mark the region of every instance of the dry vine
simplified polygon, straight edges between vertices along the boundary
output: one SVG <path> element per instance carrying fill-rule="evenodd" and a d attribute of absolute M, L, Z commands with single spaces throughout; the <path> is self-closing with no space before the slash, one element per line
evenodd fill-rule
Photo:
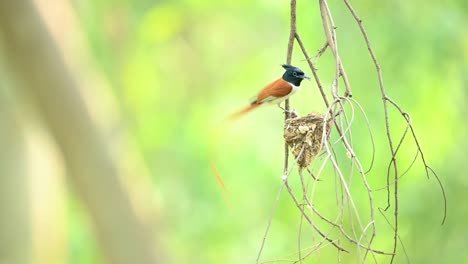
<path fill-rule="evenodd" d="M 365 262 L 369 253 L 377 263 L 376 254 L 389 256 L 390 263 L 394 262 L 399 241 L 404 253 L 408 257 L 399 235 L 399 189 L 398 180 L 409 171 L 420 155 L 428 178 L 431 173 L 441 187 L 444 203 L 443 225 L 446 217 L 446 197 L 442 184 L 436 173 L 427 163 L 413 127 L 410 117 L 386 92 L 380 66 L 370 43 L 369 38 L 361 20 L 348 0 L 342 0 L 356 21 L 364 39 L 369 53 L 376 68 L 384 111 L 385 129 L 390 151 L 390 158 L 386 175 L 387 184 L 384 188 L 387 192 L 386 206 L 378 209 L 393 231 L 393 244 L 390 250 L 375 249 L 372 245 L 376 235 L 375 202 L 372 193 L 378 190 L 371 188 L 367 180 L 367 175 L 372 168 L 374 161 L 375 150 L 372 131 L 364 109 L 352 96 L 352 89 L 339 53 L 336 28 L 331 11 L 326 0 L 318 0 L 326 41 L 314 57 L 310 56 L 297 30 L 296 17 L 296 0 L 291 0 L 290 27 L 286 62 L 291 65 L 294 43 L 298 44 L 308 64 L 327 109 L 324 115 L 311 114 L 305 117 L 292 117 L 286 110 L 285 119 L 285 154 L 283 174 L 283 182 L 278 193 L 262 242 L 257 259 L 257 263 L 289 262 L 300 263 L 327 245 L 331 245 L 337 249 L 338 262 L 342 259 L 342 252 L 350 252 L 343 242 L 348 241 L 347 245 L 354 245 L 361 262 Z M 276 207 L 285 187 L 301 214 L 297 251 L 292 258 L 261 262 L 261 258 Z M 339 211 L 335 219 L 331 219 L 318 210 L 314 203 L 316 190 L 320 184 L 320 178 L 329 163 L 332 167 L 337 180 L 336 189 L 337 203 Z M 369 130 L 369 136 L 372 143 L 372 159 L 369 167 L 366 171 L 354 150 L 351 129 L 357 113 L 361 113 L 365 120 Z M 331 86 L 332 101 L 328 98 L 315 66 L 319 59 L 329 49 L 335 61 L 335 74 Z M 407 169 L 401 174 L 397 161 L 397 154 L 409 131 L 417 149 L 416 156 Z M 351 183 L 356 172 L 360 177 L 360 182 L 367 192 L 369 216 L 364 216 L 360 213 L 352 195 Z M 390 130 L 389 106 L 393 106 L 402 116 L 406 125 L 404 133 L 400 136 L 396 146 Z M 310 248 L 302 248 L 301 237 L 304 219 L 322 239 Z M 322 123 L 317 130 L 322 135 L 315 146 L 298 141 L 299 135 L 313 132 L 317 125 L 307 123 L 311 116 L 320 119 Z M 302 196 L 298 198 L 288 181 L 297 164 L 300 179 Z M 345 173 L 337 155 L 338 146 L 344 148 L 346 154 L 351 161 L 349 174 Z M 291 146 L 296 161 L 289 167 L 289 152 Z M 332 143 L 330 129 L 334 126 L 338 138 Z M 393 207 L 393 222 L 383 213 Z M 310 166 L 310 161 L 322 149 L 321 164 L 316 157 Z M 341 97 L 339 87 L 340 79 L 344 85 L 344 93 Z M 303 171 L 308 171 L 311 178 L 304 179 Z M 327 223 L 330 229 L 324 231 L 320 228 Z M 290 103 L 286 99 L 285 109 L 289 111 Z M 318 164 L 319 168 L 316 173 L 311 173 Z M 299 131 L 297 135 L 290 135 L 291 131 Z M 314 216 L 321 221 L 320 226 Z M 310 149 L 315 149 L 312 155 Z M 347 231 L 347 225 L 352 229 Z"/>

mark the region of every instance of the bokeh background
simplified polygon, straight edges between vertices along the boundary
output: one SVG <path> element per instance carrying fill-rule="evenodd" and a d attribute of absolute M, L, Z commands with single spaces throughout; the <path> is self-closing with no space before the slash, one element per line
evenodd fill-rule
<path fill-rule="evenodd" d="M 277 107 L 263 108 L 245 117 L 223 134 L 214 158 L 228 188 L 227 200 L 210 170 L 208 152 L 212 131 L 224 116 L 242 106 L 264 85 L 282 74 L 289 32 L 289 1 L 279 0 L 233 1 L 176 0 L 172 1 L 126 0 L 112 1 L 108 0 L 90 1 L 19 0 L 0 3 L 0 176 L 0 263 L 150 263 L 152 259 L 164 263 L 254 263 L 281 181 L 284 154 L 283 115 Z M 400 181 L 400 234 L 410 261 L 414 263 L 468 263 L 467 193 L 468 183 L 467 172 L 468 28 L 468 2 L 464 0 L 436 1 L 357 1 L 351 1 L 363 21 L 383 70 L 387 91 L 411 116 L 427 161 L 439 175 L 447 193 L 448 215 L 445 225 L 440 225 L 443 210 L 440 190 L 434 178 L 427 179 L 420 162 Z M 374 130 L 377 159 L 370 176 L 374 188 L 384 186 L 386 166 L 390 158 L 383 124 L 383 111 L 376 72 L 356 24 L 342 1 L 328 1 L 337 26 L 339 50 L 353 89 L 354 98 L 363 105 Z M 275 211 L 262 260 L 279 260 L 296 251 L 300 214 L 288 195 L 284 192 Z M 317 1 L 298 0 L 298 30 L 309 52 L 313 55 L 325 42 Z M 314 81 L 303 84 L 302 90 L 290 103 L 300 114 L 326 110 Z M 371 151 L 362 115 L 358 115 L 353 134 L 356 149 L 365 164 L 369 164 Z M 316 64 L 323 84 L 328 91 L 334 75 L 332 55 L 328 52 Z M 336 252 L 328 247 L 305 263 L 336 263 Z M 391 249 L 392 233 L 381 218 L 378 247 Z M 415 153 L 414 144 L 407 143 L 399 156 L 402 166 L 409 165 Z M 296 45 L 292 58 L 294 64 L 310 74 L 307 64 Z M 324 188 L 319 197 L 327 205 L 334 206 L 334 187 Z M 396 112 L 391 112 L 396 137 L 405 125 Z M 406 263 L 407 259 L 400 246 L 396 263 Z M 385 195 L 377 195 L 376 206 L 385 206 Z M 353 264 L 359 259 L 354 254 L 341 260 Z M 366 193 L 354 196 L 358 203 L 366 203 Z M 333 175 L 324 173 L 324 182 L 333 185 Z M 389 258 L 378 258 L 379 262 L 387 263 Z"/>

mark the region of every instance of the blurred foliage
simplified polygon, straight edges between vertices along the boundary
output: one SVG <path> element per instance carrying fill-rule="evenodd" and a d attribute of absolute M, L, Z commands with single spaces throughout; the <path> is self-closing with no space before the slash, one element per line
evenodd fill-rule
<path fill-rule="evenodd" d="M 284 154 L 283 115 L 277 107 L 263 108 L 242 119 L 223 135 L 216 160 L 229 191 L 229 203 L 225 201 L 208 165 L 208 148 L 212 130 L 224 116 L 241 107 L 263 86 L 283 73 L 280 64 L 285 62 L 289 25 L 289 1 L 270 0 L 242 1 L 175 0 L 171 1 L 87 0 L 73 2 L 95 64 L 111 84 L 129 141 L 135 143 L 150 171 L 152 183 L 151 189 L 160 199 L 159 221 L 153 224 L 162 246 L 174 263 L 251 263 L 255 260 L 281 181 Z M 411 263 L 467 263 L 468 228 L 464 220 L 468 215 L 468 208 L 460 204 L 468 199 L 467 156 L 468 143 L 463 139 L 467 136 L 468 62 L 468 4 L 467 0 L 431 1 L 358 1 L 351 1 L 364 23 L 382 68 L 387 92 L 410 113 L 426 158 L 441 178 L 448 196 L 448 218 L 445 225 L 441 227 L 442 199 L 436 181 L 426 179 L 424 169 L 419 162 L 401 181 L 400 234 Z M 390 158 L 384 127 L 383 111 L 375 68 L 356 24 L 342 1 L 329 1 L 337 27 L 339 49 L 353 89 L 354 98 L 363 105 L 372 125 L 378 159 L 368 179 L 375 188 L 384 187 L 386 167 Z M 286 192 L 282 194 L 263 255 L 265 259 L 280 259 L 297 250 L 299 212 Z M 69 263 L 100 263 L 104 262 L 85 214 L 71 197 L 67 217 L 70 240 Z M 314 54 L 325 42 L 317 2 L 298 1 L 298 30 L 310 53 Z M 305 83 L 300 93 L 292 98 L 292 107 L 302 114 L 326 109 L 314 81 Z M 358 113 L 353 135 L 357 152 L 368 167 L 371 151 L 363 116 Z M 326 171 L 322 189 L 316 191 L 323 211 L 332 213 L 335 202 L 333 173 Z M 334 60 L 328 52 L 316 64 L 325 88 L 329 89 L 334 75 Z M 376 242 L 376 247 L 391 248 L 391 229 L 380 216 L 379 234 L 385 238 Z M 325 252 L 311 258 L 311 262 L 336 263 L 335 251 L 327 248 Z M 414 144 L 409 143 L 401 153 L 402 167 L 409 165 L 416 151 Z M 403 131 L 404 125 L 399 114 L 393 111 L 391 117 L 395 136 Z M 310 73 L 297 45 L 293 57 L 293 64 Z M 385 192 L 376 192 L 377 206 L 385 206 Z M 366 193 L 355 196 L 365 204 Z M 404 263 L 406 258 L 402 253 L 396 263 Z M 357 258 L 352 255 L 344 258 L 351 263 Z M 293 174 L 292 185 L 298 183 L 297 174 Z"/>

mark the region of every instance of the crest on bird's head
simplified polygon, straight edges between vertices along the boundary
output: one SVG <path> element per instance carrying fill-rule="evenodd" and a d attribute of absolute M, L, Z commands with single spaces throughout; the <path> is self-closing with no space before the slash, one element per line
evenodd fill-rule
<path fill-rule="evenodd" d="M 298 69 L 297 67 L 287 64 L 283 64 L 281 65 L 285 70 L 289 70 Z"/>

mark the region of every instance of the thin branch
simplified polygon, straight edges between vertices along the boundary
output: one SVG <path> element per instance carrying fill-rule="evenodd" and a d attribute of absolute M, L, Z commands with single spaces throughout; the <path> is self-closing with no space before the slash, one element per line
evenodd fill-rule
<path fill-rule="evenodd" d="M 403 139 L 406 134 L 406 130 L 400 141 L 400 143 L 396 149 L 394 149 L 392 139 L 390 132 L 388 109 L 387 102 L 390 102 L 401 114 L 407 122 L 407 129 L 410 129 L 415 143 L 421 156 L 422 161 L 425 167 L 427 178 L 431 172 L 438 182 L 442 192 L 444 203 L 444 210 L 442 224 L 444 224 L 446 217 L 447 203 L 445 191 L 441 182 L 437 175 L 427 163 L 424 156 L 413 128 L 411 124 L 409 116 L 398 104 L 388 97 L 384 86 L 381 68 L 378 62 L 369 40 L 367 33 L 362 24 L 362 21 L 357 14 L 351 5 L 348 0 L 344 0 L 344 2 L 355 19 L 360 29 L 366 43 L 367 48 L 376 68 L 383 102 L 384 110 L 386 131 L 392 158 L 389 165 L 393 165 L 394 181 L 394 201 L 395 205 L 394 214 L 395 217 L 394 222 L 394 245 L 393 252 L 396 253 L 397 241 L 399 237 L 398 234 L 398 181 L 399 177 L 398 166 L 396 160 L 396 153 Z M 390 170 L 387 171 L 387 192 L 389 192 L 389 182 Z M 390 261 L 394 262 L 394 255 Z M 388 202 L 387 208 L 391 205 Z"/>
<path fill-rule="evenodd" d="M 398 238 L 398 211 L 399 207 L 398 200 L 398 166 L 394 156 L 395 152 L 392 138 L 390 130 L 389 118 L 387 101 L 388 97 L 385 88 L 381 69 L 380 65 L 372 48 L 367 33 L 362 24 L 362 21 L 357 14 L 351 5 L 348 0 L 344 0 L 344 2 L 348 8 L 355 19 L 360 29 L 366 43 L 367 48 L 376 68 L 383 103 L 385 120 L 386 132 L 389 146 L 391 153 L 394 172 L 394 213 L 394 234 L 393 253 L 396 254 Z M 393 263 L 395 255 L 393 255 L 391 259 L 391 263 Z M 387 178 L 389 178 L 390 174 L 387 174 Z M 387 191 L 390 192 L 389 188 Z"/>
<path fill-rule="evenodd" d="M 292 59 L 292 55 L 294 43 L 295 36 L 297 31 L 296 26 L 296 0 L 291 0 L 290 7 L 291 12 L 290 13 L 290 34 L 288 42 L 287 55 L 287 64 L 291 64 Z M 285 142 L 284 152 L 285 151 L 283 174 L 284 175 L 286 174 L 288 170 L 289 150 L 288 146 Z M 286 126 L 286 121 L 289 117 L 290 102 L 288 98 L 285 101 L 285 124 Z"/>
<path fill-rule="evenodd" d="M 328 241 L 334 246 L 338 249 L 342 251 L 349 252 L 343 248 L 338 245 L 326 235 L 315 225 L 311 219 L 305 212 L 303 208 L 295 196 L 290 186 L 289 187 L 288 179 L 290 174 L 293 170 L 298 161 L 301 157 L 305 148 L 305 144 L 301 149 L 301 150 L 297 156 L 294 164 L 289 173 L 283 176 L 284 185 L 287 189 L 289 193 L 296 205 L 298 207 L 302 214 L 317 233 L 323 238 Z"/>
<path fill-rule="evenodd" d="M 307 60 L 308 63 L 313 75 L 316 82 L 318 88 L 321 94 L 325 104 L 328 108 L 329 104 L 327 97 L 317 73 L 317 70 L 311 60 Z M 306 59 L 309 58 L 308 52 L 307 51 L 298 33 L 296 33 L 295 37 Z M 328 47 L 328 42 L 327 45 Z"/>
<path fill-rule="evenodd" d="M 440 179 L 433 169 L 428 165 L 424 156 L 424 154 L 420 145 L 413 127 L 411 123 L 411 119 L 410 115 L 406 112 L 394 101 L 390 98 L 385 98 L 397 109 L 404 118 L 405 119 L 412 134 L 413 139 L 416 145 L 418 153 L 421 155 L 421 159 L 425 168 L 427 178 L 429 179 L 430 178 L 429 174 L 433 174 L 437 181 L 441 190 L 444 202 L 444 210 L 442 220 L 442 225 L 444 224 L 447 216 L 447 201 L 444 187 L 443 186 Z M 403 176 L 407 171 L 406 171 L 401 175 Z"/>
<path fill-rule="evenodd" d="M 376 235 L 376 222 L 374 212 L 374 204 L 372 190 L 365 175 L 372 169 L 375 158 L 375 142 L 369 120 L 362 106 L 357 101 L 350 98 L 352 96 L 351 87 L 338 50 L 337 29 L 330 9 L 326 0 L 319 0 L 320 11 L 326 42 L 314 57 L 310 57 L 296 27 L 296 0 L 291 0 L 291 24 L 288 44 L 287 63 L 291 62 L 294 40 L 296 40 L 310 68 L 327 109 L 324 119 L 321 145 L 327 155 L 315 177 L 310 168 L 305 168 L 314 179 L 309 200 L 308 193 L 310 177 L 305 184 L 303 176 L 303 168 L 299 168 L 299 174 L 302 186 L 302 203 L 299 202 L 288 183 L 288 179 L 297 162 L 289 169 L 288 164 L 289 147 L 285 145 L 285 158 L 283 174 L 284 185 L 301 213 L 301 225 L 298 240 L 299 259 L 294 262 L 300 262 L 313 252 L 305 255 L 301 255 L 301 238 L 302 222 L 304 218 L 320 236 L 338 249 L 338 257 L 341 261 L 340 251 L 346 251 L 341 246 L 341 234 L 352 243 L 357 244 L 357 254 L 364 263 L 370 251 L 376 263 L 377 261 L 375 254 L 391 255 L 391 262 L 393 262 L 396 254 L 398 242 L 402 242 L 398 233 L 399 223 L 398 219 L 399 209 L 399 192 L 398 179 L 406 173 L 413 165 L 414 160 L 407 170 L 401 175 L 397 161 L 397 155 L 407 137 L 409 130 L 418 149 L 415 161 L 420 153 L 427 175 L 432 174 L 437 180 L 441 188 L 444 201 L 444 211 L 443 224 L 446 218 L 446 197 L 444 188 L 437 174 L 427 164 L 413 128 L 410 117 L 401 107 L 388 97 L 384 85 L 381 69 L 361 20 L 351 6 L 348 0 L 343 0 L 357 22 L 366 43 L 369 53 L 376 68 L 384 111 L 385 129 L 391 156 L 387 171 L 387 206 L 386 211 L 393 203 L 393 248 L 391 252 L 386 252 L 373 249 L 372 244 Z M 322 214 L 313 206 L 314 194 L 325 166 L 330 163 L 338 180 L 336 185 L 337 203 L 341 210 L 334 222 Z M 372 145 L 372 157 L 370 167 L 365 171 L 353 148 L 352 126 L 355 120 L 355 104 L 363 114 L 369 133 Z M 331 84 L 331 94 L 334 100 L 330 102 L 319 77 L 315 65 L 329 47 L 335 61 L 335 74 Z M 360 177 L 368 195 L 370 219 L 363 222 L 351 193 L 351 185 L 354 173 L 359 173 Z M 389 115 L 389 109 L 392 105 L 398 110 L 406 121 L 406 128 L 402 136 L 396 142 L 391 134 Z M 334 148 L 337 142 L 341 142 L 349 155 L 350 161 L 349 175 L 344 174 Z M 340 231 L 338 239 L 333 240 L 318 228 L 312 219 L 314 215 L 318 215 L 320 219 L 331 225 L 330 231 L 336 228 Z M 328 140 L 329 135 L 325 126 L 331 125 L 331 120 L 340 136 L 332 145 Z M 351 236 L 344 229 L 344 218 L 349 219 L 352 230 Z M 339 95 L 340 78 L 342 79 L 345 87 L 344 97 Z M 347 102 L 351 108 L 351 116 L 344 110 Z M 289 99 L 284 107 L 289 110 Z M 390 178 L 393 173 L 393 183 L 390 185 Z M 391 195 L 391 185 L 394 189 Z M 362 256 L 361 250 L 366 250 Z M 285 120 L 289 117 L 286 113 Z M 345 216 L 345 211 L 350 214 Z M 302 155 L 302 151 L 296 158 Z"/>
<path fill-rule="evenodd" d="M 328 152 L 331 158 L 330 159 L 336 172 L 337 172 L 340 177 L 343 186 L 347 197 L 351 203 L 355 216 L 362 231 L 363 229 L 362 222 L 361 222 L 359 214 L 352 198 L 351 193 L 342 173 L 340 167 L 339 167 L 335 158 L 331 157 L 331 147 L 327 142 L 325 133 L 323 133 L 322 138 L 322 142 L 325 146 L 326 151 Z M 351 156 L 353 157 L 355 161 L 358 166 L 360 174 L 362 175 L 362 179 L 365 186 L 367 190 L 370 204 L 371 218 L 374 222 L 374 213 L 373 200 L 370 187 L 367 182 L 362 166 L 345 137 L 344 136 L 343 141 L 347 149 L 351 152 Z M 337 104 L 341 104 L 341 101 L 338 99 L 330 106 L 326 113 L 324 120 L 328 119 L 327 117 L 330 111 L 330 108 Z M 373 225 L 373 232 L 371 237 L 371 241 L 375 235 L 375 222 Z M 323 126 L 326 127 L 326 122 L 325 120 Z M 322 130 L 325 132 L 325 129 Z"/>
<path fill-rule="evenodd" d="M 312 204 L 308 198 L 306 198 L 305 201 L 309 209 L 310 209 L 321 219 L 331 225 L 338 228 L 343 235 L 351 242 L 355 244 L 361 248 L 374 252 L 378 254 L 387 255 L 392 255 L 392 253 L 385 252 L 378 250 L 373 249 L 362 244 L 358 241 L 352 238 L 344 229 L 342 225 L 330 220 L 321 214 Z"/>
<path fill-rule="evenodd" d="M 312 63 L 312 65 L 316 63 L 317 63 L 318 60 L 323 54 L 327 49 L 329 45 L 327 41 L 326 41 L 322 47 L 322 48 L 318 50 L 316 55 L 312 58 L 313 57 L 306 57 L 305 61 L 311 61 Z"/>
<path fill-rule="evenodd" d="M 368 117 L 360 103 L 355 100 L 356 99 L 350 98 L 348 99 L 350 100 L 356 104 L 359 108 L 365 119 L 366 125 L 368 129 L 372 147 L 372 155 L 371 162 L 368 169 L 363 173 L 367 175 L 370 172 L 373 166 L 375 158 L 375 151 L 376 153 L 374 138 L 371 126 Z"/>
<path fill-rule="evenodd" d="M 338 245 L 335 241 L 331 239 L 318 228 L 313 222 L 310 217 L 306 214 L 304 210 L 294 195 L 294 194 L 288 182 L 288 181 L 287 177 L 284 181 L 284 183 L 294 202 L 304 216 L 305 218 L 317 233 L 323 238 L 329 242 L 336 248 L 341 251 L 344 251 L 349 253 L 349 251 Z"/>
<path fill-rule="evenodd" d="M 325 33 L 329 45 L 335 58 L 336 64 L 336 74 L 334 82 L 336 83 L 336 86 L 338 86 L 338 80 L 341 75 L 345 85 L 345 97 L 352 97 L 352 93 L 348 78 L 345 70 L 339 55 L 338 50 L 336 32 L 336 27 L 334 22 L 326 0 L 319 0 L 321 15 Z M 335 98 L 337 96 L 338 91 L 336 90 Z"/>
<path fill-rule="evenodd" d="M 265 245 L 266 239 L 270 229 L 272 220 L 274 215 L 276 211 L 277 205 L 278 205 L 281 194 L 284 188 L 284 186 L 282 183 L 281 186 L 277 194 L 275 202 L 271 211 L 270 216 L 262 241 L 257 257 L 256 262 L 258 264 L 260 260 L 262 252 Z"/>

